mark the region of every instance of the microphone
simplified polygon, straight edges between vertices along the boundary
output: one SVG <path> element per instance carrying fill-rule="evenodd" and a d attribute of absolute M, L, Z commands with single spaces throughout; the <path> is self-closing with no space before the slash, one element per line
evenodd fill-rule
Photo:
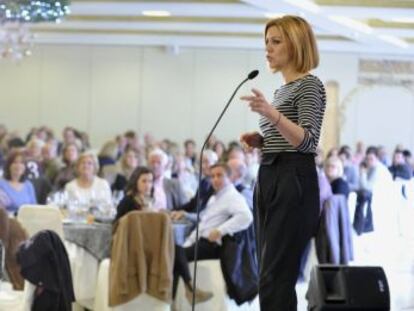
<path fill-rule="evenodd" d="M 199 225 L 200 203 L 200 191 L 202 171 L 202 158 L 204 150 L 209 140 L 217 126 L 221 120 L 224 114 L 228 108 L 235 95 L 240 88 L 246 81 L 254 79 L 259 73 L 259 70 L 252 70 L 248 75 L 236 88 L 218 118 L 213 127 L 207 136 L 203 144 L 200 152 L 199 163 L 200 163 L 199 168 L 198 187 L 196 203 L 196 237 L 194 253 L 194 264 L 193 281 L 192 304 L 192 311 L 196 310 L 195 309 L 195 295 L 196 289 L 197 267 L 198 252 L 199 230 Z"/>
<path fill-rule="evenodd" d="M 248 79 L 251 80 L 255 78 L 259 73 L 259 72 L 258 70 L 254 70 L 250 72 L 248 76 Z"/>

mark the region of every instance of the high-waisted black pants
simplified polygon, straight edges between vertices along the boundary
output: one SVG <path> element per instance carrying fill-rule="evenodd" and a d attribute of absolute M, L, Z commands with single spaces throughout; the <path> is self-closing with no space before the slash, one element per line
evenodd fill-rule
<path fill-rule="evenodd" d="M 292 153 L 281 153 L 270 156 L 265 155 L 259 170 L 255 193 L 255 224 L 260 272 L 259 293 L 261 311 L 284 311 L 297 310 L 297 301 L 295 287 L 300 268 L 301 256 L 307 244 L 317 228 L 319 213 L 319 190 L 317 174 L 315 166 L 314 156 L 310 154 Z"/>

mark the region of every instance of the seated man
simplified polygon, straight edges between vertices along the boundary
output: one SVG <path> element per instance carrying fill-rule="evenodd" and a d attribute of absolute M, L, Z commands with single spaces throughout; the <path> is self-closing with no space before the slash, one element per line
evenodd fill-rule
<path fill-rule="evenodd" d="M 232 235 L 249 227 L 253 219 L 252 213 L 247 204 L 245 199 L 236 189 L 230 179 L 231 172 L 227 165 L 223 164 L 216 164 L 211 167 L 211 180 L 214 191 L 214 195 L 210 197 L 205 208 L 200 215 L 199 230 L 198 259 L 215 259 L 219 258 L 222 239 L 225 235 Z M 194 259 L 194 253 L 196 238 L 196 232 L 194 229 L 184 243 L 184 247 L 176 246 L 176 252 L 174 270 L 174 286 L 173 291 L 175 295 L 179 275 L 183 278 L 185 286 L 187 299 L 191 302 L 193 289 L 188 262 Z M 211 299 L 211 293 L 205 292 L 200 290 L 196 290 L 195 299 L 196 303 Z"/>
<path fill-rule="evenodd" d="M 149 154 L 148 158 L 148 162 L 149 168 L 153 171 L 154 179 L 154 200 L 153 209 L 158 211 L 165 210 L 171 210 L 176 209 L 186 203 L 187 201 L 186 197 L 182 188 L 179 182 L 175 180 L 165 177 L 168 163 L 168 157 L 166 153 L 162 150 L 158 148 L 154 148 Z"/>
<path fill-rule="evenodd" d="M 211 166 L 217 163 L 218 159 L 217 154 L 213 151 L 208 149 L 204 151 L 201 164 L 202 172 L 202 177 L 200 187 L 197 192 L 191 200 L 185 204 L 179 207 L 177 210 L 182 210 L 186 212 L 192 213 L 196 212 L 197 208 L 197 200 L 198 192 L 200 192 L 200 212 L 205 208 L 208 201 L 211 196 L 214 192 L 214 189 L 212 187 L 210 177 L 210 170 Z"/>
<path fill-rule="evenodd" d="M 250 209 L 253 210 L 253 191 L 249 186 L 244 183 L 247 172 L 247 166 L 244 160 L 238 158 L 228 159 L 227 164 L 230 169 L 231 173 L 230 178 L 236 189 L 238 191 L 243 195 Z"/>
<path fill-rule="evenodd" d="M 357 202 L 354 219 L 354 228 L 358 234 L 369 232 L 387 227 L 394 227 L 395 222 L 394 215 L 395 210 L 394 191 L 391 174 L 385 165 L 378 159 L 378 149 L 372 146 L 367 149 L 365 159 L 360 165 L 360 188 L 357 194 Z"/>
<path fill-rule="evenodd" d="M 389 168 L 390 173 L 391 172 L 393 179 L 394 180 L 398 179 L 409 180 L 412 178 L 412 172 L 410 167 L 408 163 L 405 161 L 403 151 L 399 149 L 395 150 L 393 155 L 392 164 Z"/>

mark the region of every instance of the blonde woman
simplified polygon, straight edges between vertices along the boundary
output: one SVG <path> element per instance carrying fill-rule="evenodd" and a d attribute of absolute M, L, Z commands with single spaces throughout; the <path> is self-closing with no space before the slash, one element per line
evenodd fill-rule
<path fill-rule="evenodd" d="M 342 194 L 348 197 L 350 190 L 348 184 L 343 177 L 344 175 L 344 171 L 343 164 L 340 158 L 335 156 L 330 156 L 332 157 L 327 158 L 324 165 L 325 173 L 330 183 L 332 190 L 332 194 Z"/>
<path fill-rule="evenodd" d="M 256 183 L 256 226 L 258 257 L 260 261 L 260 271 L 259 294 L 261 311 L 280 310 L 289 311 L 297 309 L 295 286 L 299 273 L 301 256 L 311 237 L 316 231 L 319 215 L 319 197 L 318 178 L 314 160 L 326 104 L 325 90 L 322 82 L 314 75 L 309 72 L 318 66 L 319 58 L 315 37 L 309 24 L 302 17 L 286 15 L 269 21 L 266 25 L 264 34 L 267 61 L 271 71 L 282 73 L 284 84 L 275 91 L 273 99 L 270 103 L 258 89 L 252 89 L 252 94 L 241 98 L 247 102 L 251 110 L 261 116 L 259 124 L 262 134 L 256 132 L 246 133 L 241 136 L 242 143 L 249 149 L 260 148 L 263 153 Z"/>
<path fill-rule="evenodd" d="M 116 172 L 113 183 L 112 182 L 111 189 L 114 191 L 124 191 L 128 181 L 132 174 L 135 169 L 139 164 L 138 152 L 134 149 L 128 148 L 124 153 L 120 159 L 116 166 Z"/>
<path fill-rule="evenodd" d="M 97 157 L 92 153 L 86 152 L 81 154 L 76 163 L 76 178 L 67 184 L 66 183 L 65 189 L 69 198 L 84 204 L 90 204 L 96 202 L 111 204 L 111 192 L 110 187 L 107 181 L 97 176 L 99 168 Z"/>

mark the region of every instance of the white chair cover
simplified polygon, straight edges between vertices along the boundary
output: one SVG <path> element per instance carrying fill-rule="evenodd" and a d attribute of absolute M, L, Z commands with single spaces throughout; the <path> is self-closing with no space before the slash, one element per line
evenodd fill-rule
<path fill-rule="evenodd" d="M 18 220 L 27 231 L 30 237 L 39 231 L 47 229 L 55 231 L 63 241 L 64 236 L 63 231 L 62 215 L 58 208 L 53 206 L 43 205 L 22 205 L 19 209 L 17 217 Z"/>
<path fill-rule="evenodd" d="M 112 308 L 108 306 L 109 286 L 109 277 L 110 259 L 104 259 L 100 264 L 99 268 L 98 279 L 96 290 L 94 308 L 92 308 L 96 311 L 138 311 L 140 310 L 145 311 L 149 310 L 154 311 L 170 311 L 170 305 L 165 302 L 148 295 L 149 294 L 142 294 L 135 298 L 129 302 Z"/>
<path fill-rule="evenodd" d="M 34 290 L 35 292 L 35 286 L 26 280 L 25 279 L 24 287 L 24 291 L 17 291 L 11 290 L 11 283 L 8 289 L 4 289 L 5 283 L 1 284 L 2 288 L 0 292 L 0 311 L 30 311 L 33 300 Z"/>
<path fill-rule="evenodd" d="M 71 267 L 73 285 L 75 294 L 76 302 L 81 305 L 89 309 L 92 309 L 94 303 L 95 291 L 97 284 L 99 261 L 83 248 L 76 245 L 76 244 L 65 241 L 64 243 L 68 254 Z"/>

